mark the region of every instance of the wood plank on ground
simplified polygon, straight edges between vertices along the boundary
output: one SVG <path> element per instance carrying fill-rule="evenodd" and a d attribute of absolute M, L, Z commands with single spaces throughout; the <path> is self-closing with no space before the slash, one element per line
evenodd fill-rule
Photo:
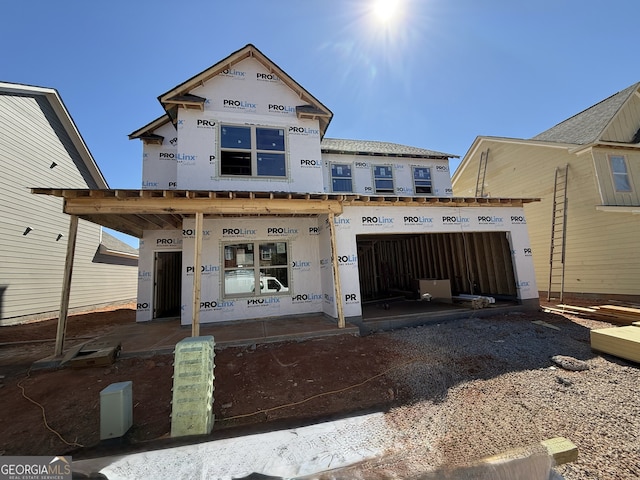
<path fill-rule="evenodd" d="M 633 326 L 627 326 L 623 327 L 615 327 L 602 329 L 590 330 L 591 349 L 601 352 L 610 354 L 631 361 L 640 363 L 640 328 Z"/>

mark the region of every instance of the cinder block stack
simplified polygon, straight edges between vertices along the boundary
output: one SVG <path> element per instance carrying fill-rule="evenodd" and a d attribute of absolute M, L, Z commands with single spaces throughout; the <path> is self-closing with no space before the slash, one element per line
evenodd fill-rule
<path fill-rule="evenodd" d="M 174 369 L 172 398 L 171 437 L 210 434 L 214 420 L 212 409 L 214 398 L 214 340 L 213 336 L 188 337 L 176 344 L 174 355 Z"/>

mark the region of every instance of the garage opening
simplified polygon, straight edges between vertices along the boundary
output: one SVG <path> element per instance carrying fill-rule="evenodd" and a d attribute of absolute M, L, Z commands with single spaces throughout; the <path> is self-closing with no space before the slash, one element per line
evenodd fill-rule
<path fill-rule="evenodd" d="M 182 251 L 164 251 L 155 253 L 154 302 L 154 318 L 163 318 L 176 316 L 180 315 L 181 309 L 181 290 Z"/>
<path fill-rule="evenodd" d="M 463 294 L 493 297 L 497 300 L 517 301 L 517 291 L 508 232 L 471 232 L 464 233 L 357 235 L 358 264 L 360 281 L 360 291 L 363 304 L 387 301 L 391 299 L 424 300 L 421 296 L 419 279 L 441 281 L 432 283 L 440 296 L 441 288 L 448 286 L 453 297 Z"/>

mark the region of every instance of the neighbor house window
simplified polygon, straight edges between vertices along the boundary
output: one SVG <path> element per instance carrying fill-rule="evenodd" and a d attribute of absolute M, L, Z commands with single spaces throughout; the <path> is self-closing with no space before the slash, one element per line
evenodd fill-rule
<path fill-rule="evenodd" d="M 632 192 L 631 184 L 627 168 L 626 160 L 624 156 L 617 156 L 611 155 L 609 157 L 615 190 L 618 192 Z"/>
<path fill-rule="evenodd" d="M 392 169 L 391 165 L 374 165 L 373 169 L 375 192 L 377 194 L 394 194 L 394 185 Z"/>
<path fill-rule="evenodd" d="M 414 190 L 416 194 L 431 194 L 432 190 L 431 169 L 428 167 L 412 167 L 413 171 Z"/>
<path fill-rule="evenodd" d="M 284 129 L 248 126 L 221 125 L 220 175 L 267 177 L 286 177 L 285 134 Z"/>
<path fill-rule="evenodd" d="M 332 192 L 352 192 L 352 172 L 351 165 L 347 164 L 331 164 L 331 172 Z"/>
<path fill-rule="evenodd" d="M 233 297 L 244 296 L 249 297 L 285 294 L 289 292 L 289 276 L 288 243 L 284 241 L 266 241 L 262 242 L 247 242 L 231 243 L 223 245 L 224 253 L 224 276 L 223 293 L 224 297 Z"/>

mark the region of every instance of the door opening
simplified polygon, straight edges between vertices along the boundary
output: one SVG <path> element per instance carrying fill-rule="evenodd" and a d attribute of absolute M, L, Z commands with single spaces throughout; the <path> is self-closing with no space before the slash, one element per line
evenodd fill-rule
<path fill-rule="evenodd" d="M 181 297 L 182 251 L 163 251 L 155 253 L 154 317 L 155 318 L 163 318 L 175 316 L 179 316 L 181 311 Z"/>

